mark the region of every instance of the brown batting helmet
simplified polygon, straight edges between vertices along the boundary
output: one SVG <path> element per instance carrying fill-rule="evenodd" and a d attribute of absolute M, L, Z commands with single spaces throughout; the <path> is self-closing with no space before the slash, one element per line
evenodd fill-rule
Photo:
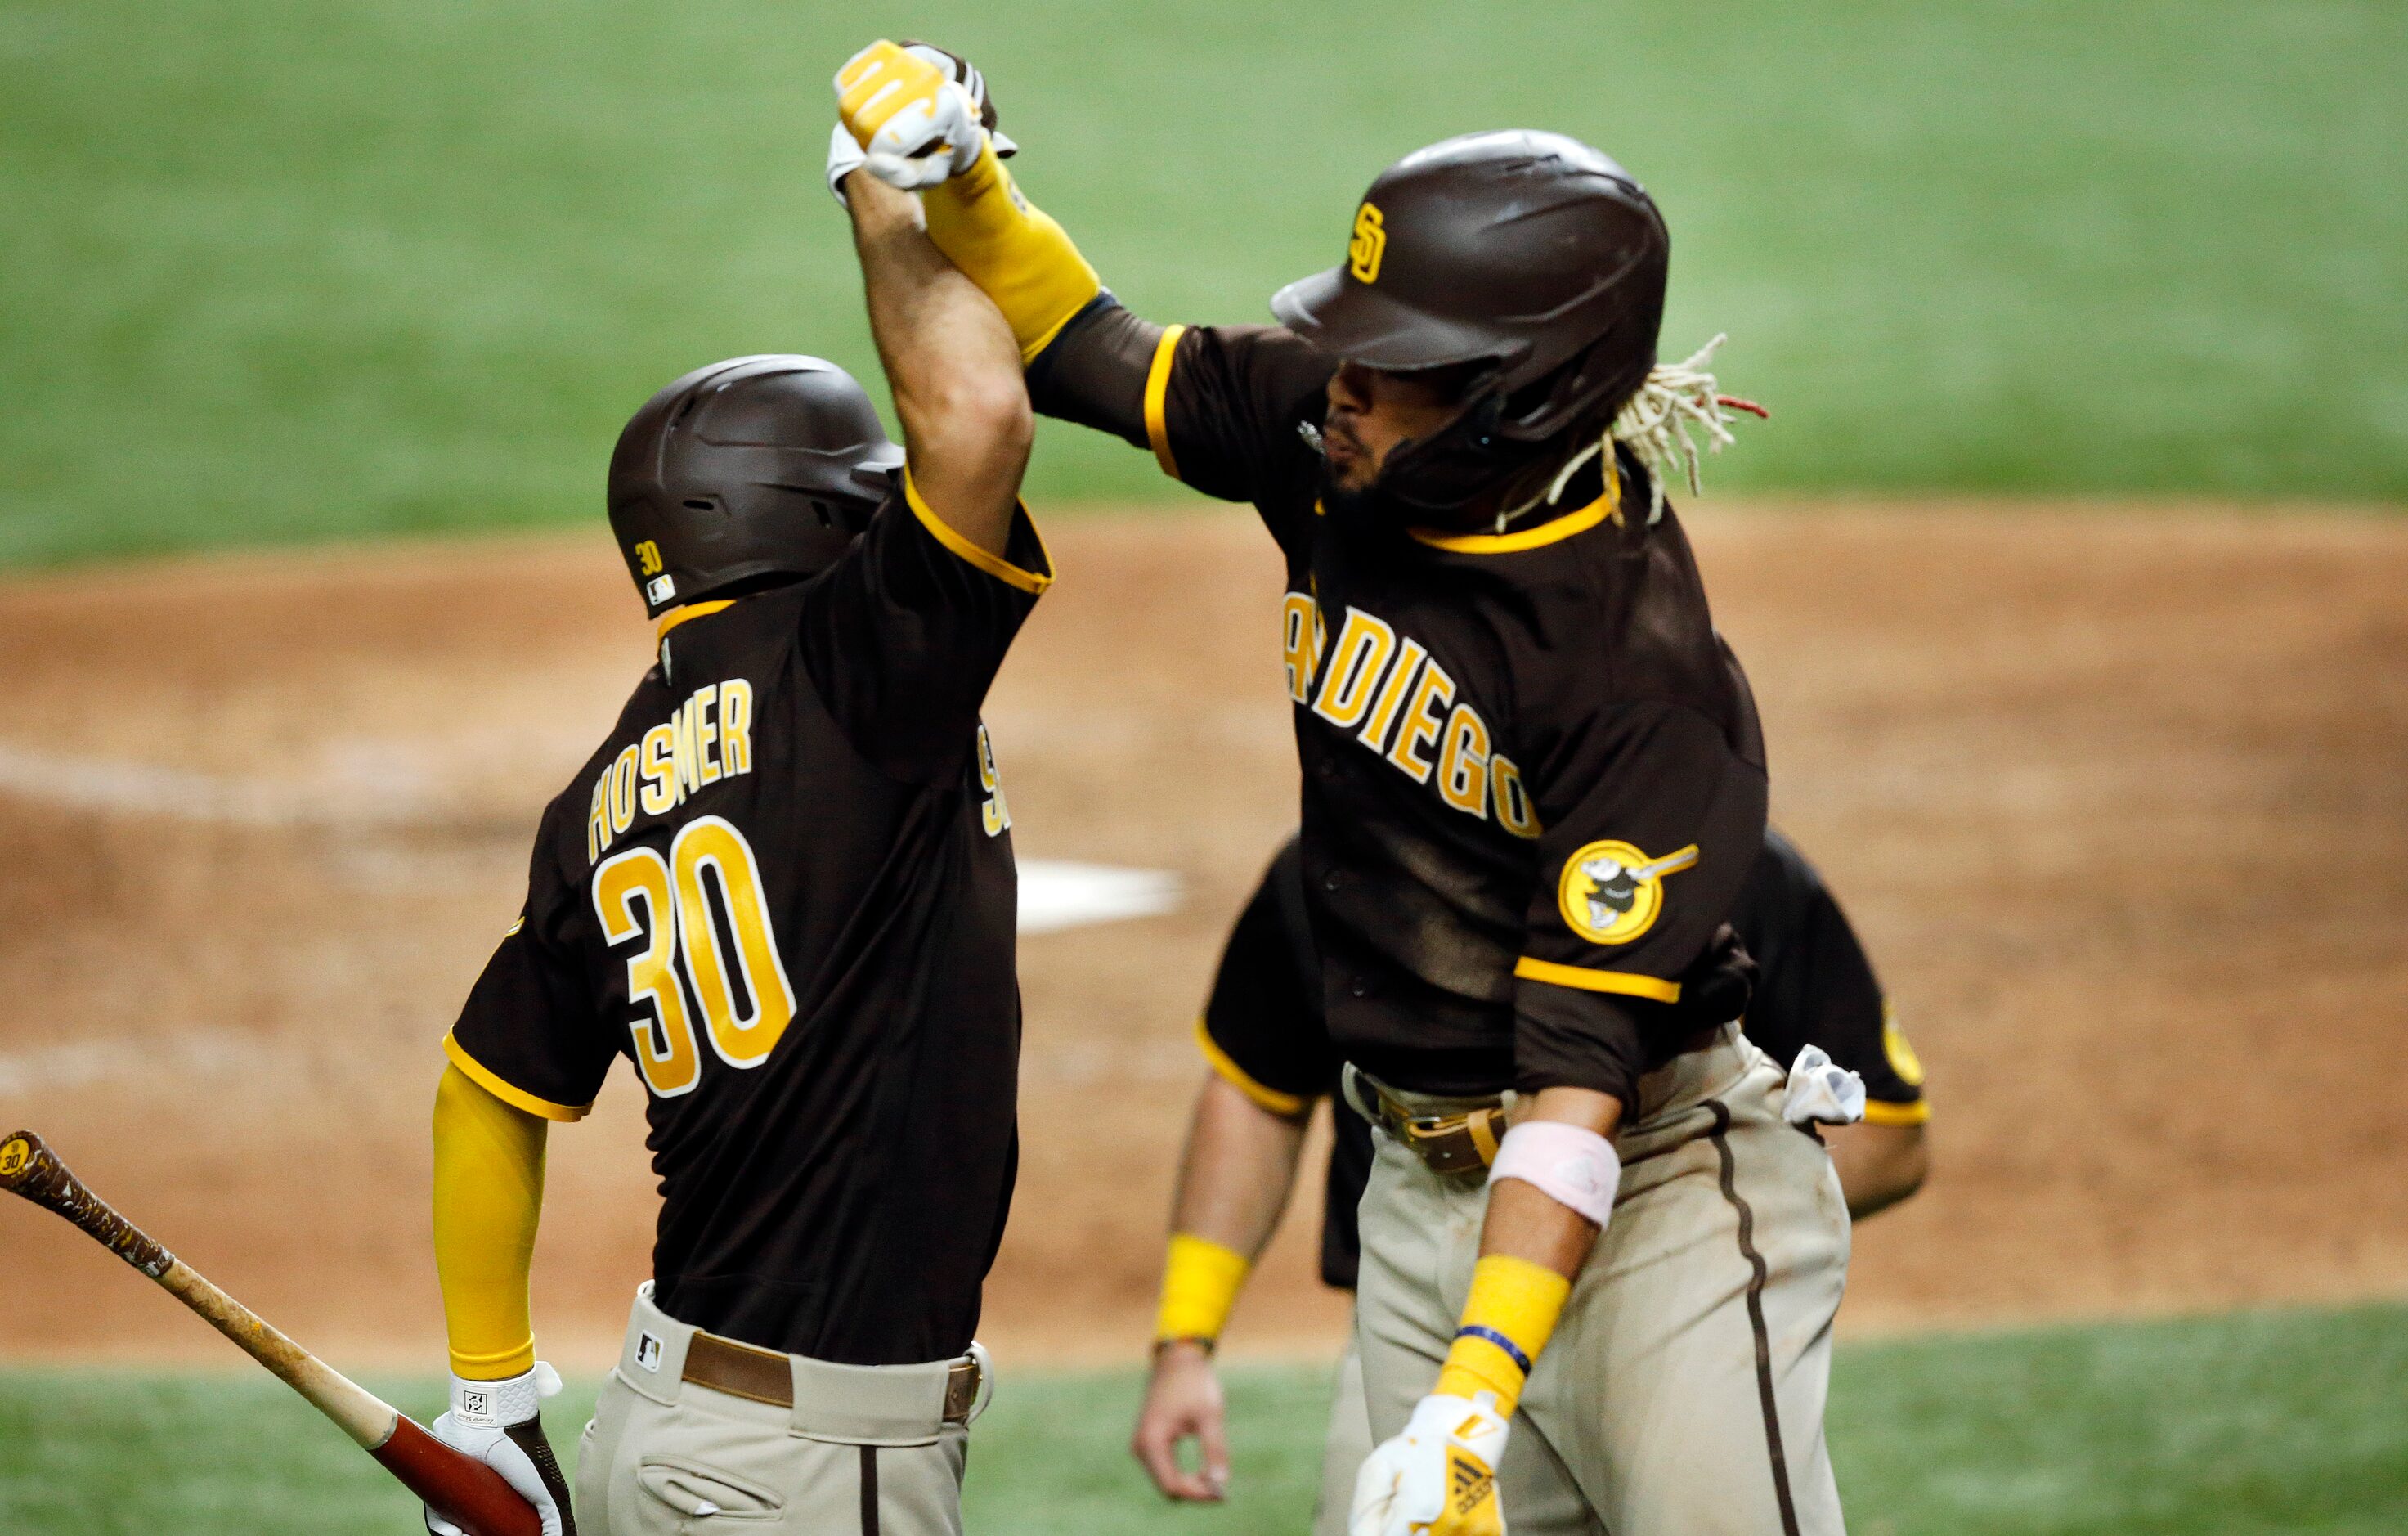
<path fill-rule="evenodd" d="M 607 495 L 610 524 L 651 614 L 769 577 L 810 575 L 839 557 L 890 493 L 904 453 L 887 438 L 871 400 L 849 372 L 823 359 L 795 354 L 762 354 L 729 360 L 686 374 L 653 395 L 624 426 L 610 462 Z"/>
<path fill-rule="evenodd" d="M 1656 207 L 1629 173 L 1598 151 L 1559 134 L 1520 130 L 1458 136 L 1412 153 L 1383 172 L 1358 204 L 1344 263 L 1283 288 L 1270 302 L 1278 320 L 1326 353 L 1384 371 L 1485 364 L 1468 390 L 1464 409 L 1446 429 L 1396 450 L 1383 469 L 1381 489 L 1422 514 L 1456 514 L 1500 484 L 1563 457 L 1561 450 L 1604 426 L 1654 366 L 1669 264 L 1669 235 Z"/>

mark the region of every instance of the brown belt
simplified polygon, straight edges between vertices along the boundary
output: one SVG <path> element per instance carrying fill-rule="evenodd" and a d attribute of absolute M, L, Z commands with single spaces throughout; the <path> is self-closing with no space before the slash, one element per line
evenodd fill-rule
<path fill-rule="evenodd" d="M 1484 1170 L 1493 1163 L 1501 1138 L 1508 1126 L 1506 1111 L 1499 1105 L 1444 1114 L 1417 1113 L 1369 1075 L 1355 1069 L 1352 1076 L 1368 1093 L 1377 1122 L 1435 1172 L 1445 1174 Z"/>
<path fill-rule="evenodd" d="M 681 1380 L 751 1400 L 785 1408 L 794 1407 L 793 1377 L 788 1356 L 729 1340 L 696 1329 L 688 1346 Z M 945 1423 L 967 1424 L 980 1391 L 982 1370 L 979 1359 L 968 1357 L 953 1362 L 948 1377 L 942 1416 Z"/>

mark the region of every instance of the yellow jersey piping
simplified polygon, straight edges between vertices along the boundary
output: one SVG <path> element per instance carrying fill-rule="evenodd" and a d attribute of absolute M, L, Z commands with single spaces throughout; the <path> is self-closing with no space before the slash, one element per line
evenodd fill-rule
<path fill-rule="evenodd" d="M 1047 568 L 1045 574 L 1025 570 L 968 540 L 943 522 L 920 495 L 907 465 L 903 477 L 903 487 L 909 508 L 943 547 L 974 567 L 1022 591 L 1040 596 L 1053 581 L 1052 562 L 1041 535 L 1028 519 Z M 1019 505 L 1018 515 L 1025 520 L 1028 516 L 1025 503 Z"/>
<path fill-rule="evenodd" d="M 1919 1099 L 1903 1103 L 1869 1099 L 1864 1108 L 1864 1120 L 1867 1124 L 1890 1127 L 1909 1127 L 1924 1125 L 1930 1120 L 1931 1112 L 1928 1100 Z"/>
<path fill-rule="evenodd" d="M 1149 441 L 1163 472 L 1174 480 L 1182 478 L 1168 439 L 1167 421 L 1167 397 L 1177 344 L 1186 328 L 1183 324 L 1167 325 L 1158 342 L 1149 368 L 1143 397 L 1143 415 Z"/>
<path fill-rule="evenodd" d="M 662 615 L 656 624 L 656 640 L 664 639 L 674 629 L 690 621 L 716 613 L 732 606 L 737 599 L 720 599 L 683 605 Z"/>
<path fill-rule="evenodd" d="M 1515 976 L 1580 990 L 1635 997 L 1668 1003 L 1679 1002 L 1682 990 L 1679 983 L 1634 973 L 1601 970 L 1544 961 L 1525 955 L 1515 962 Z"/>
<path fill-rule="evenodd" d="M 1422 544 L 1449 553 L 1481 554 L 1515 553 L 1541 547 L 1583 533 L 1618 513 L 1618 485 L 1587 506 L 1524 530 L 1502 534 L 1444 534 L 1423 528 L 1408 529 L 1412 538 Z"/>
<path fill-rule="evenodd" d="M 451 1033 L 447 1033 L 441 1044 L 452 1064 L 489 1094 L 518 1110 L 550 1121 L 573 1122 L 582 1118 L 591 1111 L 591 1104 L 580 1107 L 565 1106 L 532 1095 L 506 1082 L 470 1055 Z"/>
<path fill-rule="evenodd" d="M 1263 1084 L 1247 1073 L 1212 1039 L 1204 1019 L 1198 1018 L 1196 1027 L 1196 1038 L 1200 1050 L 1214 1071 L 1258 1106 L 1283 1117 L 1293 1117 L 1304 1113 L 1312 1106 L 1309 1098 L 1282 1092 Z"/>

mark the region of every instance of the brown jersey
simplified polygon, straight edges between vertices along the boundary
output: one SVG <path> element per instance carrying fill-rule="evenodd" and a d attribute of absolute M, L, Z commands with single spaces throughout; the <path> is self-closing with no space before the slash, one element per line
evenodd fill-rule
<path fill-rule="evenodd" d="M 896 1364 L 952 1358 L 968 1347 L 1014 1180 L 1019 1001 L 1014 968 L 1016 883 L 1006 807 L 978 711 L 989 683 L 1051 569 L 1024 514 L 1002 560 L 965 542 L 917 501 L 896 495 L 838 562 L 810 580 L 727 603 L 701 603 L 670 615 L 659 655 L 602 746 L 543 814 L 523 912 L 478 981 L 446 1045 L 453 1063 L 511 1104 L 557 1120 L 584 1113 L 614 1059 L 627 1057 L 648 1093 L 649 1143 L 662 1198 L 653 1259 L 657 1303 L 679 1320 L 759 1345 L 845 1363 Z"/>
<path fill-rule="evenodd" d="M 1372 1156 L 1369 1125 L 1337 1093 L 1340 1060 L 1327 1032 L 1312 939 L 1304 915 L 1304 885 L 1297 843 L 1291 840 L 1275 858 L 1229 934 L 1201 1019 L 1200 1041 L 1215 1070 L 1257 1103 L 1281 1114 L 1300 1114 L 1319 1097 L 1331 1098 L 1334 1133 L 1326 1178 L 1320 1268 L 1325 1284 L 1350 1290 L 1355 1285 L 1360 1249 L 1355 1212 L 1367 1185 Z M 1869 1123 L 1918 1125 L 1928 1118 L 1920 1064 L 1895 1023 L 1872 967 L 1840 905 L 1811 863 L 1770 826 L 1733 913 L 1733 928 L 1759 969 L 1743 1024 L 1748 1037 L 1785 1067 L 1810 1042 L 1865 1079 Z"/>
<path fill-rule="evenodd" d="M 1321 460 L 1309 437 L 1323 416 L 1329 363 L 1290 333 L 1271 327 L 1155 329 L 1101 295 L 1031 366 L 1030 392 L 1039 409 L 1105 427 L 1151 447 L 1166 469 L 1209 495 L 1253 501 L 1287 561 L 1279 633 L 1302 768 L 1301 859 L 1332 1039 L 1344 1057 L 1398 1087 L 1453 1095 L 1573 1084 L 1631 1099 L 1636 1077 L 1676 1049 L 1699 1021 L 1681 1010 L 1684 980 L 1711 952 L 1761 842 L 1767 790 L 1761 735 L 1744 675 L 1714 630 L 1686 538 L 1671 513 L 1650 525 L 1644 473 L 1629 458 L 1576 481 L 1561 502 L 1504 533 L 1368 532 L 1321 512 Z"/>

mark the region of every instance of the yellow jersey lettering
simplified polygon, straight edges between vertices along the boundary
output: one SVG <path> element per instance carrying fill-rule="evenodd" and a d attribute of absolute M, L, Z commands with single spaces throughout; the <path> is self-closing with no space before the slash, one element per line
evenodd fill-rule
<path fill-rule="evenodd" d="M 609 775 L 610 789 L 609 797 L 610 830 L 613 837 L 624 832 L 634 820 L 636 808 L 638 768 L 638 750 L 632 745 L 624 749 L 615 761 Z"/>
<path fill-rule="evenodd" d="M 1413 687 L 1395 742 L 1386 754 L 1387 760 L 1418 782 L 1427 782 L 1433 770 L 1433 764 L 1419 754 L 1419 749 L 1436 741 L 1445 711 L 1455 699 L 1455 683 L 1435 659 L 1426 663 L 1418 683 Z"/>
<path fill-rule="evenodd" d="M 1540 825 L 1516 765 L 1496 748 L 1495 735 L 1469 701 L 1458 702 L 1456 683 L 1422 643 L 1376 615 L 1350 606 L 1334 645 L 1330 645 L 1319 603 L 1310 593 L 1288 592 L 1282 601 L 1282 640 L 1287 686 L 1292 700 L 1340 728 L 1356 730 L 1355 740 L 1418 782 L 1432 783 L 1449 807 L 1481 820 L 1494 819 L 1510 834 L 1526 840 L 1540 836 Z"/>
<path fill-rule="evenodd" d="M 749 773 L 752 768 L 750 732 L 752 700 L 752 691 L 748 680 L 734 678 L 720 683 L 719 701 L 720 758 L 724 772 L 730 777 Z"/>
<path fill-rule="evenodd" d="M 589 865 L 597 861 L 612 838 L 609 822 L 608 798 L 611 774 L 607 770 L 595 782 L 587 825 L 587 840 Z"/>
<path fill-rule="evenodd" d="M 1457 704 L 1443 727 L 1439 780 L 1440 797 L 1452 807 L 1478 818 L 1485 819 L 1488 795 L 1489 765 L 1489 737 L 1486 725 L 1468 704 Z"/>
<path fill-rule="evenodd" d="M 698 781 L 702 785 L 716 782 L 722 776 L 721 767 L 714 755 L 719 731 L 715 711 L 718 688 L 714 683 L 697 690 L 689 702 L 688 712 L 696 718 L 696 759 L 698 766 Z"/>
<path fill-rule="evenodd" d="M 1283 648 L 1289 694 L 1296 704 L 1308 703 L 1312 675 L 1317 667 L 1319 646 L 1315 643 L 1316 617 L 1312 599 L 1305 594 L 1290 592 L 1283 596 L 1282 611 Z"/>
<path fill-rule="evenodd" d="M 699 688 L 663 723 L 653 725 L 601 769 L 595 782 L 587 823 L 588 864 L 598 863 L 616 838 L 626 832 L 638 812 L 654 818 L 668 814 L 703 785 L 752 771 L 752 690 L 748 681 L 738 678 Z"/>
<path fill-rule="evenodd" d="M 673 754 L 681 796 L 690 796 L 702 786 L 697 738 L 697 711 L 690 698 L 687 703 L 673 712 L 669 722 L 675 736 Z"/>
<path fill-rule="evenodd" d="M 982 823 L 986 835 L 994 838 L 1010 826 L 1011 821 L 1007 800 L 1001 788 L 989 734 L 982 722 L 978 728 L 976 739 L 976 754 L 982 786 L 988 794 L 982 806 Z"/>
<path fill-rule="evenodd" d="M 1374 752 L 1383 750 L 1408 687 L 1427 653 L 1418 641 L 1407 638 L 1397 664 L 1390 670 L 1358 741 Z"/>
<path fill-rule="evenodd" d="M 657 725 L 649 728 L 642 739 L 640 752 L 640 771 L 645 782 L 640 792 L 640 805 L 645 814 L 655 817 L 664 815 L 676 807 L 681 797 L 676 783 L 673 759 L 674 731 L 667 725 Z"/>
<path fill-rule="evenodd" d="M 1312 706 L 1314 712 L 1343 729 L 1358 724 L 1369 707 L 1376 685 L 1396 646 L 1395 631 L 1382 620 L 1352 607 L 1324 670 L 1318 695 Z"/>
<path fill-rule="evenodd" d="M 1517 767 L 1511 758 L 1501 754 L 1493 754 L 1489 764 L 1490 779 L 1497 821 L 1508 832 L 1517 837 L 1533 840 L 1540 836 L 1541 829 L 1524 785 Z"/>

